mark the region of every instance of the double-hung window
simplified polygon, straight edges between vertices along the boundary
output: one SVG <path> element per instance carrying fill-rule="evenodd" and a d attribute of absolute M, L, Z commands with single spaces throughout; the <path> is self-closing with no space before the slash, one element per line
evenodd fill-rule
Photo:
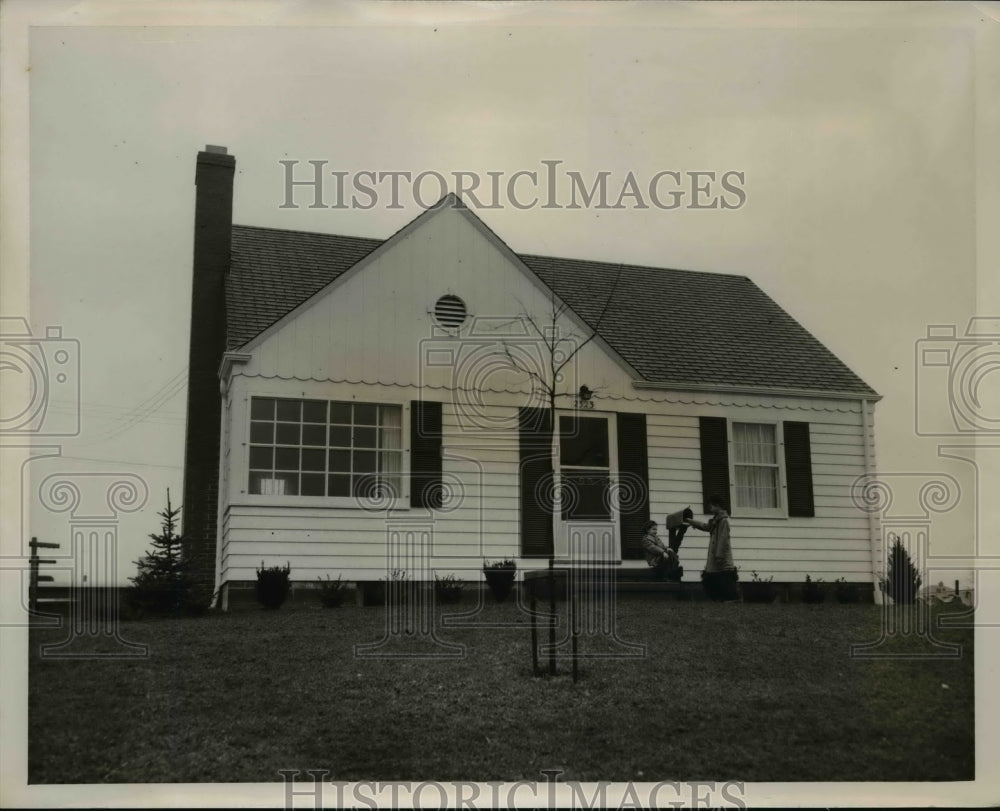
<path fill-rule="evenodd" d="M 741 510 L 776 510 L 782 508 L 778 426 L 773 423 L 733 422 L 731 423 L 732 435 L 732 462 L 734 478 L 734 506 Z"/>
<path fill-rule="evenodd" d="M 402 408 L 398 405 L 284 398 L 253 397 L 251 401 L 248 493 L 259 495 L 358 498 L 386 491 L 400 496 L 403 465 Z"/>
<path fill-rule="evenodd" d="M 701 472 L 704 510 L 708 510 L 708 501 L 713 495 L 724 499 L 731 514 L 742 518 L 814 517 L 816 513 L 813 485 L 810 424 L 800 421 L 753 422 L 714 416 L 699 417 L 699 440 L 701 456 Z"/>

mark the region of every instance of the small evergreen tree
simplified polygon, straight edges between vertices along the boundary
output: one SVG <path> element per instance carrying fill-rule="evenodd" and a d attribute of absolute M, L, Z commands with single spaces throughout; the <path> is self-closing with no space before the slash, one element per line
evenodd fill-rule
<path fill-rule="evenodd" d="M 886 593 L 898 604 L 912 604 L 916 600 L 922 579 L 912 561 L 908 552 L 899 538 L 895 537 L 890 553 L 887 569 L 887 574 L 883 582 L 883 587 Z"/>
<path fill-rule="evenodd" d="M 162 520 L 160 534 L 150 533 L 153 549 L 144 558 L 135 562 L 138 569 L 137 577 L 130 578 L 133 584 L 129 596 L 132 607 L 142 612 L 177 615 L 188 609 L 191 584 L 187 563 L 183 558 L 181 538 L 176 532 L 180 509 L 172 506 L 168 488 L 166 508 L 158 513 Z"/>

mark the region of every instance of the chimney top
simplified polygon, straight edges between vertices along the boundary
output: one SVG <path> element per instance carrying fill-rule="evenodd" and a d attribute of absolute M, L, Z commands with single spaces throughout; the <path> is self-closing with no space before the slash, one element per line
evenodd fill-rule
<path fill-rule="evenodd" d="M 197 158 L 197 164 L 199 167 L 204 166 L 210 166 L 233 169 L 235 166 L 235 157 L 227 153 L 226 147 L 213 145 L 207 145 L 204 150 L 199 152 Z"/>

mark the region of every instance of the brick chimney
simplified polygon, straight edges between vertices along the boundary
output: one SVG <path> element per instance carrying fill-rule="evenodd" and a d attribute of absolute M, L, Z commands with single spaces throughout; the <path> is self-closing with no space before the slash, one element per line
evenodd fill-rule
<path fill-rule="evenodd" d="M 183 546 L 195 580 L 195 601 L 207 606 L 213 591 L 217 530 L 221 400 L 218 371 L 226 344 L 225 285 L 230 263 L 233 189 L 235 158 L 223 147 L 209 145 L 197 155 L 195 183 L 196 190 L 187 405 L 182 522 Z"/>

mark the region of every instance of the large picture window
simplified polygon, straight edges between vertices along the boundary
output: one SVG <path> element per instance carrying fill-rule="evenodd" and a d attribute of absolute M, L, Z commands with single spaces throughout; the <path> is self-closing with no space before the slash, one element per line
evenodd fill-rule
<path fill-rule="evenodd" d="M 398 405 L 253 397 L 250 411 L 249 494 L 295 496 L 360 497 L 388 490 L 398 496 L 401 491 L 402 465 L 402 408 Z"/>
<path fill-rule="evenodd" d="M 735 504 L 736 508 L 771 509 L 780 507 L 780 475 L 778 445 L 775 424 L 732 422 L 733 468 L 735 480 Z"/>

